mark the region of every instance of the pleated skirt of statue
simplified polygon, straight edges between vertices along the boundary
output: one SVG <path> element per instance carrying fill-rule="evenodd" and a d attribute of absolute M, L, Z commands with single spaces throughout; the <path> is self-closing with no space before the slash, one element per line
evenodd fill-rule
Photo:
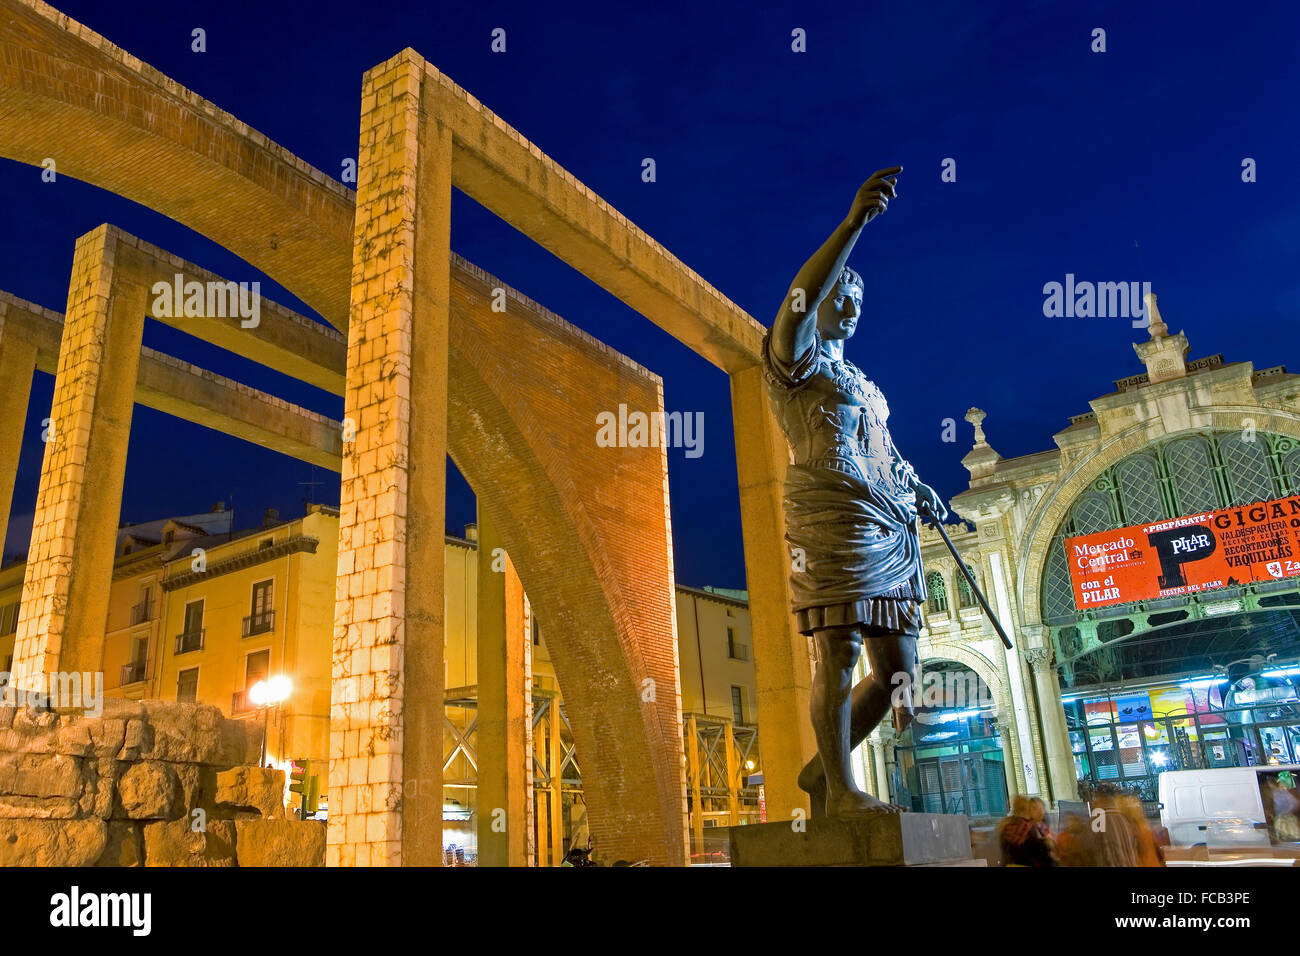
<path fill-rule="evenodd" d="M 785 492 L 786 536 L 794 556 L 791 584 L 794 610 L 800 632 L 809 633 L 828 627 L 862 625 L 870 636 L 888 634 L 918 634 L 921 622 L 919 603 L 927 597 L 921 567 L 914 506 L 907 495 L 881 488 L 845 471 L 817 466 L 792 465 L 788 470 Z"/>

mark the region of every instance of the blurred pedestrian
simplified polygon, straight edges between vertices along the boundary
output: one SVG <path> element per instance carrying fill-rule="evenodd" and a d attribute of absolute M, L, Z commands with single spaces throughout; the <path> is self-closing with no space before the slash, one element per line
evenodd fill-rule
<path fill-rule="evenodd" d="M 1034 808 L 1029 796 L 1017 795 L 1013 800 L 1010 814 L 999 823 L 998 840 L 1001 853 L 1000 862 L 1002 866 L 1039 867 L 1055 866 L 1056 862 L 1051 846 L 1043 830 L 1033 817 Z"/>

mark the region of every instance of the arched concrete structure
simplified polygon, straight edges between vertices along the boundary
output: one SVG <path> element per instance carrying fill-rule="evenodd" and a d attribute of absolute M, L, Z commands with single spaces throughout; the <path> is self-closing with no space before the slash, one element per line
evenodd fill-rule
<path fill-rule="evenodd" d="M 505 490 L 479 504 L 501 536 L 544 629 L 582 762 L 591 822 L 605 856 L 621 845 L 634 854 L 653 848 L 658 859 L 674 860 L 684 854 L 682 749 L 675 625 L 671 573 L 666 448 L 593 448 L 596 415 L 626 402 L 631 410 L 662 411 L 662 384 L 654 375 L 520 296 L 509 297 L 506 314 L 491 310 L 491 289 L 504 286 L 484 273 L 477 289 L 468 281 L 453 290 L 450 359 L 462 372 L 457 389 L 449 394 L 449 445 L 453 459 L 472 486 Z M 675 636 L 669 647 L 654 639 L 665 632 Z"/>
<path fill-rule="evenodd" d="M 446 450 L 460 463 L 490 514 L 509 515 L 513 480 L 526 475 L 537 496 L 527 522 L 505 523 L 510 549 L 557 644 L 552 649 L 569 695 L 578 743 L 593 771 L 588 783 L 593 823 L 607 851 L 677 863 L 682 860 L 682 795 L 672 611 L 671 553 L 667 531 L 666 471 L 660 448 L 650 468 L 654 512 L 664 516 L 657 532 L 663 574 L 646 574 L 641 561 L 646 535 L 619 533 L 618 506 L 644 507 L 648 500 L 611 502 L 593 518 L 595 499 L 560 462 L 556 445 L 538 441 L 547 429 L 522 424 L 523 409 L 507 375 L 475 368 L 476 359 L 492 360 L 470 342 L 456 349 L 447 384 L 457 403 L 447 431 Z M 54 157 L 60 174 L 79 178 L 148 206 L 208 236 L 279 281 L 340 328 L 347 328 L 355 202 L 352 192 L 239 122 L 43 4 L 6 0 L 0 4 L 0 155 L 30 163 Z M 602 411 L 621 398 L 620 387 L 649 382 L 643 371 L 604 383 Z M 470 273 L 463 262 L 452 261 L 453 286 Z M 512 373 L 545 379 L 545 368 L 515 368 Z M 587 407 L 579 426 L 588 437 L 595 429 Z M 613 689 L 627 700 L 611 704 L 602 694 Z M 452 326 L 466 317 L 459 305 L 451 310 Z M 621 480 L 644 467 L 620 465 Z M 578 546 L 572 552 L 556 553 L 559 540 Z M 489 450 L 483 442 L 511 436 Z M 644 789 L 650 802 L 628 796 Z M 482 405 L 461 401 L 474 393 Z M 647 677 L 655 688 L 645 701 Z"/>
<path fill-rule="evenodd" d="M 34 164 L 51 157 L 60 171 L 146 205 L 209 237 L 280 282 L 342 331 L 375 290 L 358 291 L 367 278 L 353 267 L 371 258 L 358 238 L 354 193 L 237 120 L 41 2 L 0 0 L 0 155 Z M 417 132 L 436 153 L 437 191 L 455 185 L 603 286 L 730 375 L 747 565 L 754 618 L 754 646 L 769 813 L 779 817 L 807 803 L 792 781 L 814 748 L 806 716 L 809 678 L 806 643 L 791 627 L 779 495 L 788 453 L 769 410 L 756 365 L 761 326 L 454 83 L 408 51 L 371 73 L 400 65 L 409 72 L 403 82 L 423 87 L 433 132 Z M 609 532 L 613 524 L 584 518 L 584 487 L 556 485 L 564 519 L 560 526 L 523 528 L 541 555 L 545 536 L 567 529 L 600 528 L 575 538 L 587 551 L 569 573 L 590 575 L 584 586 L 563 593 L 601 595 L 606 604 L 596 617 L 616 623 L 619 635 L 603 634 L 597 640 L 620 642 L 624 683 L 646 669 L 627 648 L 645 637 L 638 596 L 600 579 L 604 568 L 619 568 L 627 540 Z M 415 300 L 434 294 L 436 319 L 404 327 L 432 337 L 431 368 L 449 400 L 474 387 L 461 362 L 448 363 L 447 333 L 461 318 L 446 302 L 464 270 L 438 239 L 439 267 L 424 272 Z M 425 450 L 424 475 L 436 470 L 432 462 L 445 451 L 474 471 L 460 444 L 474 445 L 461 422 L 451 421 Z M 476 476 L 474 488 L 491 513 L 507 499 L 508 488 L 491 469 Z M 508 443 L 504 454 L 534 454 L 539 459 L 516 461 L 517 471 L 560 481 L 542 451 Z M 673 788 L 664 759 L 655 758 L 656 801 L 663 814 L 680 814 L 663 795 Z M 534 594 L 540 613 L 573 614 L 557 595 Z M 668 737 L 661 712 L 638 718 L 646 732 Z M 375 701 L 370 716 L 384 728 L 401 713 Z M 547 575 L 521 557 L 520 575 L 545 588 Z M 517 421 L 486 422 L 485 434 L 519 432 Z M 349 356 L 348 384 L 367 345 L 363 335 Z M 440 615 L 432 598 L 413 620 L 430 623 Z M 402 663 L 430 672 L 435 662 L 422 654 Z M 431 597 L 440 572 L 414 589 Z M 587 728 L 588 745 L 604 745 L 595 728 Z M 414 488 L 441 492 L 441 478 Z M 375 107 L 363 97 L 363 122 Z M 442 514 L 430 504 L 424 523 Z M 676 825 L 659 820 L 653 826 L 670 832 Z M 422 211 L 446 215 L 436 202 Z M 394 800 L 375 791 L 364 799 Z M 525 555 L 529 542 L 512 542 Z"/>
<path fill-rule="evenodd" d="M 88 182 L 149 207 L 212 239 L 278 281 L 341 330 L 347 327 L 354 193 L 233 117 L 44 3 L 6 0 L 0 4 L 0 156 L 39 166 L 48 157 L 55 161 L 58 173 Z"/>

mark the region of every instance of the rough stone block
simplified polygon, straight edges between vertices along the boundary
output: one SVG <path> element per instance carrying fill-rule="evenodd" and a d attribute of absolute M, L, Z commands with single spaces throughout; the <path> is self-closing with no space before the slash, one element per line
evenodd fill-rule
<path fill-rule="evenodd" d="M 235 829 L 232 821 L 208 821 L 203 829 L 196 832 L 189 816 L 173 821 L 144 824 L 145 866 L 226 867 L 235 866 Z"/>
<path fill-rule="evenodd" d="M 61 754 L 18 753 L 0 756 L 0 793 L 36 797 L 76 797 L 80 795 L 83 785 L 80 762 L 76 758 Z"/>
<path fill-rule="evenodd" d="M 90 722 L 84 719 L 69 720 L 65 718 L 57 727 L 52 734 L 52 750 L 56 753 L 77 756 L 88 756 L 92 751 L 92 743 L 90 729 Z"/>
<path fill-rule="evenodd" d="M 58 721 L 58 715 L 49 711 L 38 710 L 29 706 L 17 708 L 12 723 L 13 730 L 28 734 L 37 734 L 51 731 L 56 725 Z"/>
<path fill-rule="evenodd" d="M 107 841 L 107 827 L 102 820 L 56 820 L 0 819 L 0 866 L 85 866 L 93 864 L 103 854 Z"/>
<path fill-rule="evenodd" d="M 325 865 L 326 828 L 322 823 L 313 821 L 247 819 L 235 821 L 238 865 L 242 867 L 315 867 Z"/>
<path fill-rule="evenodd" d="M 196 764 L 171 764 L 171 768 L 177 775 L 182 796 L 181 804 L 187 813 L 196 808 L 203 809 L 209 818 L 227 818 L 233 815 L 230 811 L 223 812 L 216 803 L 218 769 L 212 766 Z"/>
<path fill-rule="evenodd" d="M 114 821 L 107 824 L 107 837 L 104 851 L 94 864 L 97 867 L 138 867 L 144 865 L 144 850 L 140 824 Z"/>
<path fill-rule="evenodd" d="M 731 865 L 736 867 L 753 866 L 802 867 L 811 866 L 887 866 L 922 865 L 971 859 L 971 852 L 968 820 L 963 814 L 879 813 L 849 817 L 808 819 L 798 831 L 789 821 L 730 828 Z"/>
<path fill-rule="evenodd" d="M 80 808 L 77 800 L 65 797 L 0 796 L 0 818 L 13 819 L 23 818 L 52 820 L 57 819 L 71 819 L 80 816 Z"/>
<path fill-rule="evenodd" d="M 109 718 L 92 722 L 90 729 L 93 755 L 102 758 L 115 756 L 122 750 L 125 740 L 126 719 L 121 718 Z"/>
<path fill-rule="evenodd" d="M 140 755 L 153 760 L 231 766 L 241 763 L 245 754 L 245 739 L 241 725 L 238 731 L 224 725 L 238 722 L 224 720 L 216 707 L 203 704 L 145 701 L 146 719 L 143 724 L 138 746 Z M 131 727 L 128 723 L 128 747 Z"/>
<path fill-rule="evenodd" d="M 245 766 L 240 766 L 216 774 L 216 802 L 218 806 L 235 812 L 254 812 L 267 820 L 283 820 L 285 816 L 285 773 L 279 770 Z"/>
<path fill-rule="evenodd" d="M 176 773 L 166 764 L 155 761 L 143 761 L 129 765 L 118 779 L 117 790 L 123 815 L 131 819 L 170 818 L 179 802 L 180 788 Z"/>
<path fill-rule="evenodd" d="M 143 702 L 124 698 L 106 697 L 103 702 L 103 708 L 100 720 L 118 719 L 124 720 L 144 718 L 145 713 Z"/>
<path fill-rule="evenodd" d="M 11 729 L 16 708 L 11 706 L 0 705 L 0 729 Z"/>
<path fill-rule="evenodd" d="M 126 719 L 124 730 L 124 739 L 120 750 L 117 755 L 117 759 L 123 761 L 134 760 L 139 758 L 142 747 L 146 746 L 146 730 L 143 720 L 138 718 Z"/>
<path fill-rule="evenodd" d="M 220 747 L 218 765 L 228 767 L 257 763 L 260 755 L 260 727 L 244 720 L 222 719 L 219 725 Z"/>

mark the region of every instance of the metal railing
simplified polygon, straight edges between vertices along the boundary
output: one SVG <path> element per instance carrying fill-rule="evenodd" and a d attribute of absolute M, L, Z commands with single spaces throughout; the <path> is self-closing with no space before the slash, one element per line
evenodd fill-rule
<path fill-rule="evenodd" d="M 153 616 L 152 601 L 146 601 L 133 606 L 131 610 L 131 625 L 134 626 L 152 620 Z"/>
<path fill-rule="evenodd" d="M 204 645 L 205 628 L 199 629 L 178 634 L 175 639 L 175 654 L 181 654 L 201 650 Z"/>
<path fill-rule="evenodd" d="M 257 709 L 248 699 L 248 690 L 233 693 L 231 714 L 235 715 L 247 713 Z"/>
<path fill-rule="evenodd" d="M 128 663 L 122 667 L 120 684 L 123 686 L 134 683 L 142 682 L 146 679 L 147 665 L 147 660 L 145 660 Z"/>
<path fill-rule="evenodd" d="M 274 610 L 266 610 L 243 618 L 243 636 L 248 637 L 270 632 L 274 626 Z"/>
<path fill-rule="evenodd" d="M 749 649 L 747 645 L 739 644 L 733 644 L 729 649 L 729 658 L 738 661 L 749 661 Z"/>

